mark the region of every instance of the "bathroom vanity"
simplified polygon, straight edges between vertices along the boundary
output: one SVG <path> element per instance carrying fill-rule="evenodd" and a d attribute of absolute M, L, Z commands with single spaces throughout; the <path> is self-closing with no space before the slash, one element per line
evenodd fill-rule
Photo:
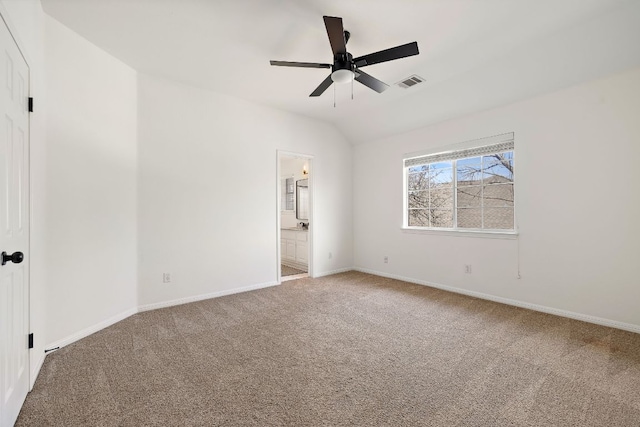
<path fill-rule="evenodd" d="M 281 229 L 281 262 L 285 265 L 306 271 L 308 270 L 308 229 L 295 227 L 291 228 L 285 228 Z"/>

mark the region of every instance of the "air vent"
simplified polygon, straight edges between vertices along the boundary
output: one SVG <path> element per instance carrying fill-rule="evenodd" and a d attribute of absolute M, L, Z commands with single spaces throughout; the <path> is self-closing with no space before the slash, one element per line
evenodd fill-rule
<path fill-rule="evenodd" d="M 424 80 L 423 78 L 416 75 L 413 75 L 397 83 L 397 87 L 398 86 L 405 89 L 416 85 L 423 82 Z"/>

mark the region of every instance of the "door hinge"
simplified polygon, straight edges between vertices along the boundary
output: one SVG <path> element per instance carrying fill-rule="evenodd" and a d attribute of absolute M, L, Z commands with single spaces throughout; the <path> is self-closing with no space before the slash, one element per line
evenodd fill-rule
<path fill-rule="evenodd" d="M 28 110 L 29 112 L 33 112 L 33 102 L 34 102 L 32 97 L 29 97 L 28 100 Z"/>
<path fill-rule="evenodd" d="M 28 336 L 28 348 L 31 349 L 34 347 L 34 334 L 32 333 L 31 332 Z"/>

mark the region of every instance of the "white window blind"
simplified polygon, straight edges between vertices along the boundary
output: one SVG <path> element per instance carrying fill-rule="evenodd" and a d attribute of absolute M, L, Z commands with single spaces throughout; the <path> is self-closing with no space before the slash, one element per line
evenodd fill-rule
<path fill-rule="evenodd" d="M 408 158 L 404 159 L 404 166 L 407 167 L 443 161 L 453 160 L 492 154 L 500 152 L 510 151 L 514 149 L 514 133 L 507 133 L 499 135 L 470 141 L 465 144 L 474 144 L 475 146 L 471 148 L 434 153 L 416 157 Z"/>

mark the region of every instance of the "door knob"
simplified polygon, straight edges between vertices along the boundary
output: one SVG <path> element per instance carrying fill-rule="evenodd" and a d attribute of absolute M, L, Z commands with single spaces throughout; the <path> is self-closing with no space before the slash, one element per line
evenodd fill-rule
<path fill-rule="evenodd" d="M 5 252 L 3 251 L 1 255 L 2 259 L 1 264 L 4 265 L 8 262 L 10 261 L 16 264 L 18 264 L 22 262 L 24 258 L 24 256 L 22 252 L 14 252 L 13 254 L 9 255 Z"/>

